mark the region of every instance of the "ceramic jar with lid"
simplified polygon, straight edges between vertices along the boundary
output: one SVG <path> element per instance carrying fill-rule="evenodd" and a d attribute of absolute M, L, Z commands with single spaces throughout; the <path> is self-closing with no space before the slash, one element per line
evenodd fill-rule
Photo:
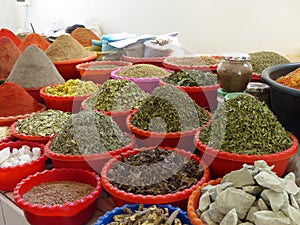
<path fill-rule="evenodd" d="M 226 92 L 244 92 L 251 78 L 253 71 L 251 64 L 249 62 L 250 57 L 248 54 L 238 53 L 225 53 L 227 54 L 223 54 L 223 59 L 218 65 L 217 70 L 218 80 L 219 78 L 221 88 Z"/>

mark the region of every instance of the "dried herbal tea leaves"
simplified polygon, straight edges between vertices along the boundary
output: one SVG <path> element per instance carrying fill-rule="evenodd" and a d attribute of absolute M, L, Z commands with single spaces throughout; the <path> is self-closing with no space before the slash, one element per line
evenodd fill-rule
<path fill-rule="evenodd" d="M 132 118 L 131 123 L 135 126 L 141 129 L 150 131 L 155 132 L 179 132 L 195 129 L 203 125 L 208 122 L 209 118 L 209 114 L 203 109 L 196 104 L 186 93 L 180 90 L 174 86 L 162 86 L 154 89 L 153 93 L 144 100 Z"/>
<path fill-rule="evenodd" d="M 238 97 L 228 100 L 222 105 L 218 107 L 214 114 L 212 123 L 207 127 L 203 127 L 198 140 L 213 148 L 228 152 L 242 154 L 257 154 L 255 155 L 269 154 L 283 151 L 292 146 L 292 140 L 289 135 L 266 104 L 250 96 L 240 95 Z"/>
<path fill-rule="evenodd" d="M 114 164 L 108 173 L 108 180 L 116 187 L 127 192 L 145 195 L 158 195 L 178 192 L 188 188 L 197 183 L 203 177 L 203 169 L 200 164 L 193 160 L 191 160 L 170 150 L 166 150 L 159 148 L 155 148 L 152 150 L 148 150 L 140 151 L 138 154 L 127 157 L 121 157 L 121 161 Z"/>
<path fill-rule="evenodd" d="M 98 153 L 110 151 L 114 150 L 119 149 L 128 145 L 132 140 L 122 132 L 118 126 L 112 119 L 111 117 L 104 114 L 100 112 L 96 112 L 89 110 L 84 110 L 77 114 L 73 114 L 69 120 L 60 132 L 58 136 L 53 141 L 50 149 L 54 152 L 62 154 L 66 154 L 77 155 Z"/>
<path fill-rule="evenodd" d="M 124 77 L 139 78 L 162 77 L 165 76 L 169 74 L 169 72 L 165 70 L 160 67 L 154 65 L 148 64 L 136 64 L 134 65 L 126 66 L 120 70 L 117 75 Z"/>
<path fill-rule="evenodd" d="M 180 70 L 182 71 L 174 72 L 169 76 L 161 79 L 165 82 L 169 84 L 180 86 L 192 86 L 190 87 L 197 86 L 208 86 L 217 85 L 218 83 L 218 79 L 217 75 L 210 72 L 207 72 L 199 70 Z"/>
<path fill-rule="evenodd" d="M 253 70 L 254 73 L 261 74 L 263 70 L 271 66 L 277 65 L 280 64 L 290 63 L 290 61 L 288 59 L 281 55 L 275 52 L 269 51 L 258 51 L 260 52 L 255 52 L 248 54 L 250 55 L 250 59 L 249 61 L 252 66 Z"/>
<path fill-rule="evenodd" d="M 105 81 L 98 91 L 96 92 L 85 101 L 86 106 L 91 109 L 107 111 L 123 111 L 130 110 L 136 108 L 140 105 L 142 100 L 147 96 L 148 96 L 138 85 L 131 81 L 127 80 L 121 80 L 110 79 Z"/>
<path fill-rule="evenodd" d="M 59 84 L 56 86 L 50 86 L 46 87 L 45 92 L 47 94 L 57 96 L 74 96 L 91 94 L 97 91 L 99 89 L 98 88 L 94 82 L 90 81 L 82 81 L 78 79 L 70 79 L 64 83 L 60 84 Z"/>
<path fill-rule="evenodd" d="M 52 136 L 58 134 L 61 129 L 66 123 L 69 119 L 71 115 L 71 113 L 58 110 L 53 110 L 49 109 L 49 110 L 32 115 L 25 119 L 19 120 L 18 121 L 16 125 L 16 131 L 23 134 L 37 136 Z"/>
<path fill-rule="evenodd" d="M 182 221 L 178 218 L 179 210 L 174 210 L 171 214 L 168 209 L 169 208 L 161 208 L 157 205 L 153 205 L 147 208 L 143 204 L 139 204 L 138 209 L 133 211 L 129 208 L 125 207 L 123 210 L 123 214 L 119 214 L 115 215 L 113 219 L 114 221 L 110 223 L 107 224 L 110 225 L 120 225 L 141 224 L 154 224 L 169 225 L 173 224 L 178 225 L 182 225 Z"/>

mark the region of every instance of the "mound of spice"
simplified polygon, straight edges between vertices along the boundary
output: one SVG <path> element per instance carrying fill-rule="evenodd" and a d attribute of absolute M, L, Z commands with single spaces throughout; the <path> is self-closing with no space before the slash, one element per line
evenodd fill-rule
<path fill-rule="evenodd" d="M 239 224 L 266 225 L 272 224 L 285 225 L 299 224 L 300 218 L 300 201 L 299 197 L 300 193 L 300 189 L 295 182 L 295 174 L 291 172 L 283 178 L 278 177 L 272 170 L 275 166 L 268 166 L 265 161 L 260 160 L 251 165 L 244 164 L 243 168 L 232 172 L 224 176 L 220 184 L 207 186 L 202 189 L 202 194 L 199 201 L 199 206 L 196 212 L 205 224 L 238 225 Z"/>
<path fill-rule="evenodd" d="M 17 46 L 19 46 L 22 42 L 22 40 L 10 30 L 5 28 L 1 28 L 3 29 L 0 29 L 0 38 L 5 36 L 6 37 L 10 38 L 15 44 Z"/>
<path fill-rule="evenodd" d="M 77 59 L 82 59 L 90 56 L 94 53 L 87 50 L 75 39 L 72 36 L 68 35 L 61 35 L 57 38 L 56 38 L 54 42 L 47 48 L 45 52 L 48 57 L 54 62 L 61 61 Z"/>
<path fill-rule="evenodd" d="M 0 85 L 0 117 L 5 117 L 21 115 L 28 114 L 42 110 L 43 106 L 37 102 L 35 100 L 26 90 L 17 84 L 13 82 L 5 82 L 4 84 Z"/>
<path fill-rule="evenodd" d="M 96 112 L 89 110 L 85 110 L 71 116 L 71 117 L 59 133 L 58 137 L 55 138 L 51 146 L 51 151 L 63 154 L 79 155 L 86 154 L 91 154 L 105 152 L 114 150 L 119 149 L 128 145 L 131 141 L 131 139 L 123 133 L 116 123 L 113 121 L 111 117 L 104 114 L 100 112 Z"/>
<path fill-rule="evenodd" d="M 39 88 L 53 84 L 57 84 L 61 83 L 65 81 L 51 61 L 41 49 L 35 45 L 31 45 L 25 49 L 25 50 L 18 59 L 15 64 L 10 74 L 7 79 L 7 81 L 18 83 L 21 87 L 26 88 Z"/>
<path fill-rule="evenodd" d="M 299 89 L 300 91 L 300 68 L 297 69 L 291 72 L 286 75 L 279 77 L 276 81 L 281 84 L 292 88 Z"/>
<path fill-rule="evenodd" d="M 9 38 L 4 36 L 0 38 L 0 80 L 6 80 L 9 75 L 14 65 L 18 59 L 21 54 L 18 48 L 14 42 Z"/>
<path fill-rule="evenodd" d="M 199 70 L 180 70 L 182 71 L 172 73 L 170 76 L 161 79 L 166 83 L 178 86 L 191 86 L 189 87 L 198 86 L 208 86 L 217 85 L 218 83 L 218 79 L 217 75 L 210 72 L 207 72 Z"/>
<path fill-rule="evenodd" d="M 204 109 L 200 107 L 184 92 L 180 90 L 174 86 L 164 86 L 155 88 L 152 94 L 146 98 L 144 100 L 138 109 L 136 113 L 134 113 L 131 122 L 134 126 L 144 130 L 155 132 L 180 132 L 194 129 L 198 128 L 207 123 L 210 117 L 208 113 Z"/>
<path fill-rule="evenodd" d="M 232 153 L 245 154 L 251 155 L 252 154 L 258 155 L 275 153 L 283 151 L 291 147 L 293 142 L 289 134 L 278 121 L 276 117 L 265 103 L 251 96 L 243 95 L 239 95 L 236 97 L 228 100 L 218 107 L 214 114 L 212 123 L 207 127 L 203 127 L 198 140 L 213 148 Z"/>
<path fill-rule="evenodd" d="M 200 164 L 193 160 L 191 160 L 173 151 L 159 148 L 153 148 L 155 149 L 141 151 L 137 154 L 126 157 L 121 157 L 121 161 L 113 164 L 112 168 L 108 171 L 108 180 L 116 187 L 121 190 L 135 194 L 150 195 L 163 195 L 182 191 L 189 188 L 200 180 L 203 175 L 203 169 Z"/>
<path fill-rule="evenodd" d="M 212 56 L 200 55 L 202 56 L 195 56 L 177 57 L 170 57 L 166 59 L 166 62 L 177 65 L 184 66 L 200 66 L 211 65 L 215 65 L 221 62 L 222 59 L 220 57 Z"/>
<path fill-rule="evenodd" d="M 169 74 L 169 72 L 157 66 L 149 64 L 136 64 L 134 65 L 126 66 L 119 71 L 117 75 L 124 77 L 137 78 L 146 78 L 157 77 L 161 77 L 165 76 Z"/>
<path fill-rule="evenodd" d="M 123 210 L 123 214 L 118 214 L 114 216 L 113 221 L 113 222 L 106 224 L 109 225 L 129 225 L 134 223 L 139 224 L 156 224 L 169 225 L 171 224 L 182 225 L 182 221 L 177 217 L 179 213 L 179 209 L 175 210 L 170 214 L 168 208 L 161 208 L 157 205 L 153 205 L 149 207 L 144 207 L 144 204 L 139 204 L 138 209 L 133 211 L 129 208 L 125 207 Z"/>
<path fill-rule="evenodd" d="M 92 40 L 100 40 L 100 39 L 94 32 L 87 28 L 81 28 L 79 27 L 72 31 L 70 35 L 79 42 L 82 46 L 87 47 L 89 47 L 93 45 L 92 42 Z"/>
<path fill-rule="evenodd" d="M 99 89 L 98 88 L 94 82 L 90 81 L 82 81 L 78 79 L 70 79 L 64 83 L 53 86 L 50 86 L 46 87 L 45 92 L 46 94 L 58 96 L 71 96 L 86 95 L 91 94 L 97 91 Z"/>
<path fill-rule="evenodd" d="M 46 40 L 45 38 L 40 35 L 36 33 L 30 33 L 32 34 L 28 34 L 23 40 L 19 47 L 19 49 L 22 53 L 28 46 L 32 45 L 35 45 L 44 51 L 49 47 L 51 43 Z"/>
<path fill-rule="evenodd" d="M 75 181 L 54 181 L 52 182 L 45 182 L 38 185 L 34 186 L 22 196 L 25 201 L 35 204 L 50 205 L 63 204 L 77 200 L 89 195 L 94 189 L 94 186 L 86 183 Z"/>
<path fill-rule="evenodd" d="M 141 102 L 147 95 L 138 85 L 131 81 L 127 80 L 120 80 L 110 79 L 105 81 L 98 91 L 88 98 L 85 102 L 87 107 L 91 109 L 107 111 L 124 111 L 133 109 L 138 107 L 141 103 Z"/>
<path fill-rule="evenodd" d="M 280 64 L 290 63 L 290 61 L 288 59 L 281 55 L 275 52 L 269 51 L 261 51 L 257 52 L 249 53 L 250 57 L 250 59 L 249 61 L 252 66 L 253 70 L 254 73 L 261 74 L 263 70 L 271 66 L 272 66 Z"/>
<path fill-rule="evenodd" d="M 58 134 L 61 129 L 66 123 L 69 119 L 71 114 L 69 112 L 65 112 L 58 110 L 51 110 L 51 109 L 32 115 L 26 119 L 18 120 L 18 121 L 16 125 L 16 131 L 23 134 L 37 136 L 52 136 Z"/>
<path fill-rule="evenodd" d="M 11 135 L 11 132 L 10 127 L 0 127 L 0 140 Z"/>

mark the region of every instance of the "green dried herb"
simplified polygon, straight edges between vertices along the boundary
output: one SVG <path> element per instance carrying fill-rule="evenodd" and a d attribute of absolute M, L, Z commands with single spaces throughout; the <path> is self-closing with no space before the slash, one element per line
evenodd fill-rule
<path fill-rule="evenodd" d="M 149 64 L 134 64 L 136 65 L 132 65 L 122 68 L 118 74 L 118 75 L 123 77 L 140 78 L 160 77 L 162 77 L 167 75 L 170 73 L 165 70 L 157 66 Z"/>
<path fill-rule="evenodd" d="M 51 109 L 32 115 L 25 119 L 19 120 L 16 125 L 16 131 L 23 134 L 37 136 L 52 136 L 58 134 L 61 129 L 66 123 L 69 119 L 71 115 L 71 113 L 58 110 L 51 110 Z"/>
<path fill-rule="evenodd" d="M 190 160 L 187 158 L 172 151 L 159 148 L 155 148 L 151 150 L 140 151 L 138 154 L 125 157 L 121 157 L 121 161 L 114 164 L 108 173 L 108 180 L 116 187 L 127 192 L 145 195 L 156 195 L 174 193 L 189 188 L 200 180 L 203 175 L 203 169 L 200 164 L 194 160 Z"/>
<path fill-rule="evenodd" d="M 262 51 L 258 52 L 254 52 L 249 54 L 250 55 L 250 59 L 249 61 L 252 66 L 253 70 L 254 73 L 261 74 L 263 70 L 271 66 L 277 65 L 280 64 L 290 63 L 290 61 L 288 59 L 281 55 L 277 53 L 269 51 Z"/>
<path fill-rule="evenodd" d="M 118 126 L 112 119 L 111 117 L 104 114 L 100 112 L 96 112 L 89 110 L 84 110 L 77 114 L 73 114 L 69 120 L 63 128 L 59 133 L 58 137 L 55 138 L 51 146 L 51 150 L 58 153 L 76 155 L 97 153 L 110 151 L 122 148 L 130 143 L 131 139 L 122 132 Z"/>
<path fill-rule="evenodd" d="M 289 148 L 292 144 L 292 140 L 288 134 L 269 108 L 266 104 L 250 96 L 240 95 L 235 98 L 228 100 L 222 105 L 218 107 L 214 114 L 212 123 L 207 127 L 203 127 L 202 131 L 199 137 L 199 140 L 207 145 L 220 150 L 233 153 L 244 154 L 252 155 L 253 154 L 259 155 L 280 152 Z"/>
<path fill-rule="evenodd" d="M 163 81 L 169 84 L 180 86 L 208 86 L 217 85 L 218 83 L 218 79 L 217 75 L 210 72 L 207 72 L 199 70 L 183 70 L 181 71 L 172 73 L 171 75 L 165 78 L 162 78 Z"/>
<path fill-rule="evenodd" d="M 152 94 L 146 98 L 133 116 L 131 122 L 133 125 L 141 129 L 156 132 L 175 132 L 191 130 L 200 127 L 206 123 L 210 118 L 207 112 L 196 104 L 185 92 L 181 91 L 174 86 L 164 86 L 155 88 Z"/>
<path fill-rule="evenodd" d="M 117 68 L 121 66 L 110 64 L 112 65 L 92 65 L 87 67 L 88 70 L 95 70 L 108 69 Z"/>
<path fill-rule="evenodd" d="M 141 102 L 147 95 L 138 85 L 131 81 L 125 80 L 120 79 L 120 80 L 112 79 L 105 81 L 100 89 L 86 100 L 85 103 L 88 108 L 92 109 L 108 111 L 124 111 L 136 108 L 140 105 Z"/>

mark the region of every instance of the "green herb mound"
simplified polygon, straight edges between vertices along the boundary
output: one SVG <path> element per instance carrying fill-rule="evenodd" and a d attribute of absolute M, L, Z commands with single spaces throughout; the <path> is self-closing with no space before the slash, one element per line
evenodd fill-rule
<path fill-rule="evenodd" d="M 123 79 L 117 80 L 112 79 L 105 81 L 100 89 L 85 101 L 86 106 L 91 109 L 107 111 L 124 111 L 133 109 L 138 107 L 141 102 L 147 95 L 138 85 L 131 81 L 127 80 L 121 80 Z"/>
<path fill-rule="evenodd" d="M 153 132 L 163 132 L 167 133 L 172 132 L 180 132 L 194 129 L 198 128 L 207 123 L 210 118 L 209 114 L 205 110 L 200 107 L 184 92 L 180 90 L 174 86 L 163 86 L 155 88 L 152 94 L 146 98 L 138 109 L 136 113 L 134 113 L 131 122 L 134 126 L 139 128 L 145 130 Z"/>
<path fill-rule="evenodd" d="M 161 79 L 163 80 L 163 81 L 169 84 L 180 86 L 191 86 L 189 87 L 198 86 L 209 86 L 216 85 L 218 84 L 218 80 L 217 75 L 214 74 L 210 72 L 208 72 L 197 70 L 184 70 L 177 72 L 173 73 L 169 76 Z"/>
<path fill-rule="evenodd" d="M 239 95 L 235 98 L 225 101 L 223 105 L 219 106 L 215 112 L 213 118 L 213 122 L 208 127 L 204 127 L 201 132 L 199 137 L 199 141 L 213 148 L 232 153 L 253 155 L 252 154 L 258 155 L 275 153 L 283 151 L 292 146 L 293 142 L 289 134 L 278 121 L 270 109 L 262 102 L 250 96 Z"/>
<path fill-rule="evenodd" d="M 253 70 L 254 73 L 261 74 L 263 70 L 271 66 L 274 66 L 280 64 L 290 63 L 290 61 L 286 58 L 283 56 L 277 53 L 269 51 L 258 51 L 260 52 L 255 52 L 248 54 L 250 55 L 250 59 L 249 61 L 252 66 Z"/>
<path fill-rule="evenodd" d="M 131 139 L 122 132 L 118 126 L 112 119 L 111 117 L 104 114 L 100 112 L 95 112 L 90 110 L 86 110 L 73 115 L 59 133 L 58 137 L 55 138 L 51 146 L 51 150 L 55 153 L 76 155 L 89 154 L 104 152 L 115 150 L 124 147 L 130 143 Z"/>

